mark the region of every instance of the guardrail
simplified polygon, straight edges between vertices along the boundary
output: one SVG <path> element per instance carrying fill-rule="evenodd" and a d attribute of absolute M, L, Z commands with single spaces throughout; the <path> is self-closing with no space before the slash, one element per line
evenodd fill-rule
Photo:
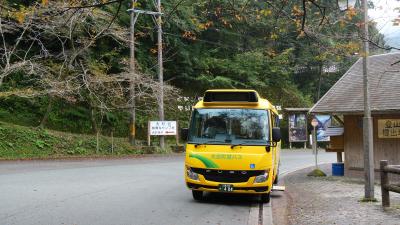
<path fill-rule="evenodd" d="M 389 174 L 391 173 L 400 175 L 400 165 L 388 165 L 388 161 L 386 160 L 381 160 L 380 163 L 381 186 L 382 198 L 382 206 L 385 207 L 390 207 L 390 198 L 389 193 L 390 191 L 398 193 L 400 193 L 400 185 L 398 185 L 390 184 L 389 179 Z"/>

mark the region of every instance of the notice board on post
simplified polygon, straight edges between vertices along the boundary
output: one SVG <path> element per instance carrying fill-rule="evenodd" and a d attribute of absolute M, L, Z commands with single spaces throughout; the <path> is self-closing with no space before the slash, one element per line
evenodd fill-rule
<path fill-rule="evenodd" d="M 150 147 L 150 142 L 151 136 L 176 136 L 176 140 L 178 145 L 178 128 L 177 121 L 149 121 L 148 124 L 148 144 Z"/>
<path fill-rule="evenodd" d="M 307 118 L 305 113 L 298 113 L 294 114 L 290 114 L 289 117 L 289 142 L 306 142 L 307 140 Z"/>

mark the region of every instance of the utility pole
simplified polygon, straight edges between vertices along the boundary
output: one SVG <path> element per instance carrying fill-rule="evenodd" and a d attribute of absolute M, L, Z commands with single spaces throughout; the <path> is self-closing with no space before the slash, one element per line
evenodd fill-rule
<path fill-rule="evenodd" d="M 363 78 L 364 100 L 364 107 L 363 130 L 363 137 L 364 159 L 365 185 L 365 194 L 364 198 L 368 200 L 374 200 L 374 168 L 373 145 L 373 126 L 370 107 L 369 85 L 368 76 L 368 58 L 369 52 L 368 17 L 368 9 L 367 0 L 362 0 L 363 24 L 363 38 Z"/>
<path fill-rule="evenodd" d="M 160 94 L 158 98 L 159 112 L 159 119 L 160 121 L 164 121 L 164 98 L 163 77 L 163 50 L 162 29 L 162 19 L 161 4 L 161 0 L 157 0 L 157 8 L 158 14 L 157 18 L 158 38 L 158 66 L 159 64 L 158 70 L 158 74 L 160 89 Z M 165 149 L 165 141 L 164 136 L 160 136 L 160 145 L 161 149 Z"/>
<path fill-rule="evenodd" d="M 158 29 L 158 62 L 159 66 L 158 73 L 159 76 L 161 93 L 158 100 L 160 120 L 164 120 L 163 94 L 163 82 L 162 47 L 162 42 L 161 15 L 162 17 L 161 8 L 161 4 L 160 0 L 158 0 L 157 11 L 158 12 L 135 9 L 135 5 L 138 0 L 132 0 L 132 8 L 127 10 L 130 12 L 130 68 L 131 72 L 130 85 L 130 91 L 131 103 L 130 112 L 131 116 L 130 121 L 130 129 L 129 140 L 132 145 L 135 145 L 135 139 L 136 131 L 135 127 L 136 115 L 135 89 L 135 83 L 137 79 L 136 69 L 135 64 L 135 35 L 134 37 L 135 24 L 140 14 L 144 14 L 153 16 L 154 21 L 157 16 L 156 22 Z M 161 136 L 160 143 L 160 147 L 164 149 L 164 138 L 165 137 Z"/>
<path fill-rule="evenodd" d="M 136 121 L 136 109 L 135 94 L 136 96 L 135 89 L 136 78 L 135 63 L 135 37 L 134 33 L 137 16 L 135 18 L 134 7 L 135 9 L 135 4 L 137 0 L 132 0 L 132 4 L 130 14 L 130 98 L 131 102 L 130 115 L 130 124 L 129 126 L 130 130 L 129 137 L 129 141 L 133 147 L 136 143 L 136 131 L 135 127 Z"/>

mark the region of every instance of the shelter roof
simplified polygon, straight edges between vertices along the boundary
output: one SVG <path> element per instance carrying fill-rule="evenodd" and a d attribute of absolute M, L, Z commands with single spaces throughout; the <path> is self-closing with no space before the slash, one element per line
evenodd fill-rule
<path fill-rule="evenodd" d="M 370 91 L 371 109 L 372 113 L 382 113 L 399 112 L 400 108 L 400 52 L 377 55 L 368 57 L 369 63 L 368 67 L 369 71 L 368 75 Z M 364 109 L 363 84 L 363 63 L 361 57 L 312 108 L 309 113 L 335 114 L 363 114 Z"/>

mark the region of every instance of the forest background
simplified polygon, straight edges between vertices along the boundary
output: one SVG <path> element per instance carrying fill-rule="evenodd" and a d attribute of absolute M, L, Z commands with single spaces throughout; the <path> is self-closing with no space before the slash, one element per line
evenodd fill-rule
<path fill-rule="evenodd" d="M 4 133 L 0 141 L 0 149 L 10 149 L 16 151 L 25 145 L 18 146 L 10 140 L 14 131 L 22 129 L 11 125 L 31 127 L 33 137 L 26 139 L 34 142 L 35 152 L 48 147 L 51 155 L 57 146 L 45 138 L 49 130 L 73 133 L 76 137 L 84 135 L 97 134 L 104 138 L 106 143 L 111 135 L 122 138 L 121 142 L 126 142 L 129 131 L 129 110 L 132 100 L 128 88 L 135 87 L 135 98 L 137 112 L 136 126 L 138 139 L 146 140 L 147 121 L 158 119 L 157 103 L 160 87 L 157 81 L 157 28 L 151 15 L 140 15 L 135 26 L 137 75 L 133 81 L 129 68 L 129 38 L 130 16 L 127 10 L 133 5 L 131 0 L 87 0 L 83 1 L 41 0 L 34 1 L 20 0 L 5 0 L 0 3 L 0 122 L 0 132 Z M 166 120 L 177 120 L 181 127 L 187 126 L 190 115 L 190 107 L 209 88 L 238 88 L 255 89 L 274 104 L 284 107 L 310 107 L 332 86 L 361 55 L 361 22 L 360 3 L 340 9 L 337 1 L 321 0 L 285 0 L 281 1 L 225 0 L 163 0 L 162 4 L 163 18 L 163 41 Z M 385 45 L 384 36 L 378 32 L 375 23 L 370 22 L 370 32 L 371 54 L 385 53 L 393 48 Z M 134 3 L 136 8 L 155 11 L 155 2 L 139 0 Z M 87 153 L 88 146 L 75 141 L 72 154 Z M 102 145 L 92 143 L 98 153 Z M 375 6 L 370 1 L 370 9 Z"/>

